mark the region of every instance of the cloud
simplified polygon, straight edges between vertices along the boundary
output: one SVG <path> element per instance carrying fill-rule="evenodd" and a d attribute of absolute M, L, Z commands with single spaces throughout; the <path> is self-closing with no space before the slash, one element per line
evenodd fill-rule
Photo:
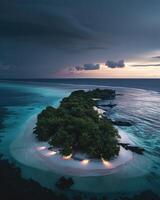
<path fill-rule="evenodd" d="M 100 69 L 100 65 L 99 64 L 95 64 L 91 63 L 89 64 L 85 64 L 82 66 L 78 65 L 80 66 L 75 66 L 73 70 L 80 71 L 87 70 L 85 71 L 90 70 L 96 70 Z"/>
<path fill-rule="evenodd" d="M 160 66 L 160 63 L 156 64 L 141 64 L 129 65 L 132 67 L 149 67 Z"/>
<path fill-rule="evenodd" d="M 125 65 L 124 60 L 120 60 L 117 62 L 108 60 L 106 63 L 106 67 L 107 66 L 110 68 L 121 68 L 125 67 Z"/>
<path fill-rule="evenodd" d="M 84 66 L 84 70 L 97 70 L 101 67 L 100 66 L 99 64 L 84 64 L 83 68 Z"/>
<path fill-rule="evenodd" d="M 0 61 L 17 67 L 13 70 L 3 70 L 8 67 L 1 67 L 1 70 L 0 77 L 31 78 L 47 77 L 52 78 L 52 74 L 64 69 L 68 66 L 76 66 L 75 63 L 83 63 L 98 62 L 103 62 L 107 57 L 117 59 L 125 57 L 128 61 L 133 62 L 141 55 L 149 55 L 148 52 L 151 52 L 150 57 L 158 55 L 158 51 L 160 44 L 160 29 L 159 22 L 160 14 L 159 9 L 160 5 L 160 1 L 156 0 L 133 0 L 132 6 L 130 1 L 125 0 L 123 5 L 121 1 L 113 0 L 63 0 L 59 1 L 55 0 L 16 0 L 12 1 L 6 0 L 0 0 Z M 124 65 L 110 64 L 110 68 L 121 67 Z M 85 70 L 83 66 L 77 70 Z M 149 61 L 153 63 L 154 61 Z"/>
<path fill-rule="evenodd" d="M 76 44 L 82 41 L 87 42 L 94 38 L 94 31 L 80 22 L 76 17 L 66 11 L 66 8 L 60 9 L 60 7 L 56 5 L 55 1 L 49 4 L 45 3 L 41 0 L 39 2 L 36 6 L 32 2 L 24 1 L 23 4 L 19 1 L 14 4 L 10 4 L 6 1 L 2 0 L 0 3 L 0 37 L 6 37 L 14 39 L 18 38 L 24 41 L 28 38 L 32 41 L 37 41 L 40 43 L 58 48 L 72 47 L 76 42 Z"/>
<path fill-rule="evenodd" d="M 77 66 L 74 68 L 78 71 L 80 71 L 84 70 L 84 67 L 83 66 Z"/>
<path fill-rule="evenodd" d="M 160 59 L 160 56 L 155 56 L 151 58 L 157 59 Z"/>

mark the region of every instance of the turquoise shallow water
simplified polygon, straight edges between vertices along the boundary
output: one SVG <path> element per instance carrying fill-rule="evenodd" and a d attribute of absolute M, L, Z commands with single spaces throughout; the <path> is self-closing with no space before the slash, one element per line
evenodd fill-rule
<path fill-rule="evenodd" d="M 152 189 L 154 192 L 159 193 L 160 181 L 160 122 L 160 94 L 157 92 L 149 90 L 144 90 L 124 88 L 117 88 L 118 93 L 122 93 L 122 96 L 117 96 L 116 100 L 117 106 L 110 112 L 110 116 L 115 119 L 123 118 L 131 120 L 135 122 L 134 126 L 127 128 L 122 128 L 127 132 L 130 139 L 134 141 L 136 144 L 145 148 L 146 152 L 144 156 L 135 156 L 133 162 L 121 168 L 115 173 L 107 176 L 99 177 L 84 177 L 86 178 L 73 177 L 75 184 L 70 192 L 70 193 L 74 193 L 78 191 L 89 194 L 91 193 L 102 194 L 106 193 L 112 197 L 126 194 L 130 195 L 147 189 Z M 0 84 L 0 122 L 0 133 L 1 137 L 0 150 L 8 159 L 13 161 L 18 166 L 21 168 L 23 176 L 27 178 L 32 178 L 40 182 L 43 185 L 55 189 L 54 184 L 61 175 L 59 174 L 53 174 L 35 169 L 24 165 L 15 161 L 12 157 L 10 151 L 10 144 L 18 135 L 22 133 L 25 126 L 26 121 L 33 115 L 40 112 L 45 106 L 50 105 L 58 106 L 61 99 L 75 89 L 82 88 L 86 89 L 92 86 L 66 85 L 59 85 L 55 84 L 48 86 L 44 86 L 43 84 L 7 83 L 1 83 Z"/>

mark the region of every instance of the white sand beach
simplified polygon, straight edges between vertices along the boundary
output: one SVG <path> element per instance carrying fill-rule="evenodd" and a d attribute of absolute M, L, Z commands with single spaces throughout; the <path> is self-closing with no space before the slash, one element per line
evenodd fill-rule
<path fill-rule="evenodd" d="M 124 149 L 125 148 L 121 147 L 120 148 L 119 156 L 114 159 L 110 161 L 105 161 L 85 160 L 81 161 L 70 158 L 63 158 L 59 153 L 54 151 L 48 150 L 49 144 L 46 142 L 39 142 L 33 133 L 33 128 L 35 127 L 36 119 L 36 115 L 35 117 L 30 118 L 26 124 L 26 126 L 24 130 L 13 142 L 10 147 L 11 153 L 14 158 L 19 162 L 31 167 L 56 173 L 66 175 L 79 176 L 83 177 L 92 176 L 102 176 L 114 173 L 121 167 L 129 162 L 133 159 L 133 153 Z M 120 141 L 127 143 L 132 143 L 127 136 L 125 132 L 120 129 L 118 129 L 121 137 Z"/>

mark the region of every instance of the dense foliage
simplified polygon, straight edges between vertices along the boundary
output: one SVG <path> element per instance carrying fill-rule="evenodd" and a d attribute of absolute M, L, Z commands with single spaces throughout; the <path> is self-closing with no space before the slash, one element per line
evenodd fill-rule
<path fill-rule="evenodd" d="M 82 90 L 77 91 L 73 92 L 70 96 L 63 99 L 58 109 L 56 109 L 50 106 L 48 107 L 39 114 L 36 126 L 34 132 L 37 136 L 39 140 L 44 141 L 49 141 L 50 145 L 54 147 L 59 148 L 62 155 L 68 155 L 73 154 L 76 152 L 82 152 L 88 155 L 93 158 L 100 158 L 109 159 L 114 156 L 118 155 L 119 151 L 119 147 L 117 138 L 118 136 L 117 130 L 114 128 L 110 121 L 104 118 L 99 118 L 98 112 L 93 109 L 95 105 L 95 101 L 91 98 L 102 98 L 111 99 L 116 93 L 112 90 L 101 90 L 97 89 L 90 91 L 86 92 Z"/>

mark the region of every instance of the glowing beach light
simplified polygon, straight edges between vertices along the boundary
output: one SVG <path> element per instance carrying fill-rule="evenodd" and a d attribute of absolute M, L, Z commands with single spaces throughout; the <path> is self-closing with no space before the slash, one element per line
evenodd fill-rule
<path fill-rule="evenodd" d="M 73 154 L 71 154 L 67 156 L 63 156 L 63 159 L 67 160 L 71 159 L 72 155 Z"/>
<path fill-rule="evenodd" d="M 104 165 L 108 168 L 112 168 L 112 164 L 108 161 L 107 161 L 102 158 L 102 161 Z"/>
<path fill-rule="evenodd" d="M 47 148 L 45 146 L 41 146 L 36 148 L 39 150 L 43 150 Z"/>
<path fill-rule="evenodd" d="M 80 162 L 84 165 L 86 165 L 90 162 L 88 161 L 90 160 L 86 159 Z"/>
<path fill-rule="evenodd" d="M 56 154 L 56 152 L 54 151 L 50 151 L 48 152 L 47 152 L 46 156 L 52 156 Z"/>

